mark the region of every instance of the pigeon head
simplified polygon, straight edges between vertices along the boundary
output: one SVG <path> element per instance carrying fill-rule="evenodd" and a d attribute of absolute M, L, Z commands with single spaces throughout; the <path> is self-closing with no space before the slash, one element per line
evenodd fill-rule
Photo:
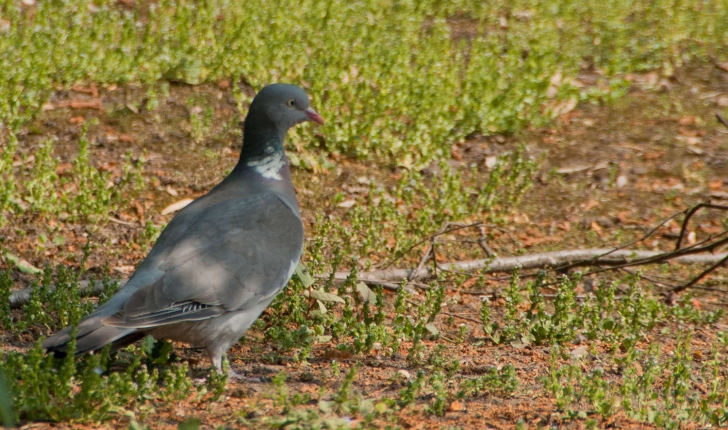
<path fill-rule="evenodd" d="M 309 104 L 308 96 L 304 90 L 294 85 L 284 84 L 273 84 L 265 87 L 255 96 L 245 120 L 244 129 L 243 147 L 241 157 L 252 156 L 282 150 L 283 146 L 283 141 L 288 130 L 295 125 L 307 121 L 311 121 L 321 124 L 325 123 L 323 119 Z"/>
<path fill-rule="evenodd" d="M 294 85 L 284 84 L 273 84 L 263 88 L 254 99 L 250 108 L 250 115 L 255 114 L 259 111 L 271 122 L 286 130 L 300 123 L 307 121 L 313 121 L 323 125 L 324 119 L 314 110 L 309 105 L 308 95 L 300 88 Z"/>

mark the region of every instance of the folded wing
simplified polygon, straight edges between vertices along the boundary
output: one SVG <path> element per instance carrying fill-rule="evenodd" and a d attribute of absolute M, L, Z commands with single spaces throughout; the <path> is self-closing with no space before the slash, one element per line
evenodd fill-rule
<path fill-rule="evenodd" d="M 154 246 L 164 251 L 151 256 L 150 262 L 163 274 L 153 282 L 140 288 L 130 296 L 120 311 L 103 319 L 105 325 L 123 328 L 151 328 L 186 321 L 198 321 L 216 317 L 228 312 L 247 309 L 277 294 L 286 284 L 301 254 L 303 243 L 303 228 L 298 215 L 275 194 L 268 193 L 241 200 L 225 200 L 205 208 L 205 215 L 194 220 L 192 225 L 187 225 L 180 241 L 173 237 L 168 238 L 173 246 Z"/>

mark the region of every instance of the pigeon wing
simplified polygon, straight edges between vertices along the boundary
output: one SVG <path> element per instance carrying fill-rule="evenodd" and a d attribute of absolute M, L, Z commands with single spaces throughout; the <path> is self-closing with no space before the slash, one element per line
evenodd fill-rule
<path fill-rule="evenodd" d="M 227 200 L 208 207 L 201 216 L 188 222 L 185 234 L 173 234 L 179 239 L 173 244 L 168 243 L 163 252 L 156 255 L 157 267 L 164 274 L 149 285 L 141 288 L 130 297 L 120 312 L 104 319 L 105 324 L 118 327 L 135 328 L 150 328 L 185 321 L 196 321 L 215 317 L 230 311 L 245 310 L 275 295 L 286 285 L 300 257 L 303 244 L 303 228 L 299 217 L 275 194 L 269 193 L 244 199 Z"/>

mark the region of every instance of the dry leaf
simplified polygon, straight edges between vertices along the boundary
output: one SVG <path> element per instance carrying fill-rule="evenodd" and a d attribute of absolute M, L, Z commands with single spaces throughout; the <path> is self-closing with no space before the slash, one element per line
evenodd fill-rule
<path fill-rule="evenodd" d="M 585 346 L 580 346 L 570 351 L 570 355 L 575 358 L 579 358 L 587 354 L 587 347 Z"/>
<path fill-rule="evenodd" d="M 123 266 L 118 266 L 114 268 L 114 270 L 123 274 L 130 274 L 135 271 L 135 266 L 131 265 L 121 265 Z"/>
<path fill-rule="evenodd" d="M 347 200 L 340 202 L 342 203 L 337 204 L 337 207 L 344 208 L 350 208 L 356 204 L 356 201 L 352 199 Z"/>
<path fill-rule="evenodd" d="M 329 349 L 320 357 L 326 360 L 344 360 L 348 359 L 352 357 L 352 353 L 346 351 L 334 349 Z"/>
<path fill-rule="evenodd" d="M 683 126 L 692 125 L 696 124 L 696 117 L 694 116 L 684 116 L 679 119 L 678 123 Z"/>
<path fill-rule="evenodd" d="M 590 227 L 599 237 L 603 237 L 603 233 L 602 229 L 596 221 L 592 221 L 590 225 Z"/>
<path fill-rule="evenodd" d="M 453 401 L 450 405 L 449 410 L 453 412 L 457 412 L 464 411 L 466 408 L 463 402 L 459 401 L 455 400 L 457 401 Z"/>
<path fill-rule="evenodd" d="M 560 174 L 562 174 L 566 175 L 580 172 L 588 170 L 592 168 L 592 165 L 581 165 L 579 166 L 565 167 L 557 168 L 556 172 Z"/>
<path fill-rule="evenodd" d="M 554 116 L 560 116 L 568 113 L 572 111 L 576 107 L 578 103 L 576 99 L 570 99 L 558 104 L 554 109 Z"/>
<path fill-rule="evenodd" d="M 80 100 L 60 101 L 56 103 L 56 107 L 61 108 L 67 107 L 73 109 L 95 109 L 100 111 L 104 111 L 103 105 L 100 99 L 92 99 L 90 100 Z"/>
<path fill-rule="evenodd" d="M 648 160 L 657 159 L 661 157 L 666 153 L 664 152 L 648 152 L 643 154 L 643 158 L 644 158 Z"/>
<path fill-rule="evenodd" d="M 719 179 L 719 180 L 709 182 L 708 185 L 711 190 L 716 190 L 720 189 L 723 185 L 723 180 Z"/>
<path fill-rule="evenodd" d="M 170 205 L 163 209 L 161 213 L 162 215 L 166 215 L 180 210 L 185 207 L 193 201 L 194 200 L 190 198 L 187 198 L 180 200 Z"/>
<path fill-rule="evenodd" d="M 584 205 L 583 204 L 584 212 L 586 212 L 598 206 L 599 206 L 599 202 L 595 200 L 591 200 Z"/>

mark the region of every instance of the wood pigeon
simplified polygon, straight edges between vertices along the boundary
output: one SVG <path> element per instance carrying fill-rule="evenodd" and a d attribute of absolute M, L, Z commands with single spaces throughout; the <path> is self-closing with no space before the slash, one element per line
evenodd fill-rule
<path fill-rule="evenodd" d="M 229 175 L 207 194 L 188 205 L 171 220 L 146 258 L 142 261 L 125 286 L 106 303 L 79 323 L 76 338 L 76 355 L 84 354 L 111 344 L 113 348 L 124 347 L 145 336 L 184 342 L 206 349 L 213 365 L 221 372 L 223 356 L 240 338 L 289 281 L 301 256 L 304 240 L 303 227 L 283 145 L 287 130 L 305 120 L 323 124 L 324 120 L 309 104 L 307 94 L 296 85 L 274 84 L 262 89 L 253 100 L 244 124 L 243 145 L 238 163 Z M 68 327 L 43 341 L 43 347 L 50 352 L 63 355 L 71 338 L 72 327 Z"/>

